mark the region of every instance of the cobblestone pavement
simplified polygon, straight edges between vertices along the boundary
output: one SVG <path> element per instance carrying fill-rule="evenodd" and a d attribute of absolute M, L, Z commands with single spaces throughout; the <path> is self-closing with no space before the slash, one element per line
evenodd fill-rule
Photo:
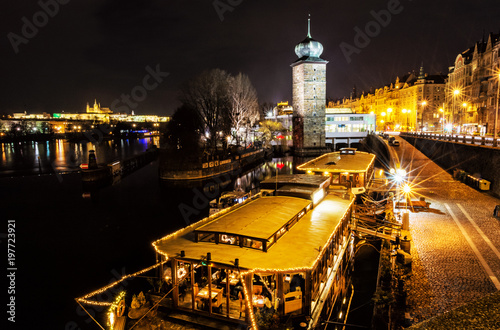
<path fill-rule="evenodd" d="M 413 257 L 412 274 L 406 285 L 408 296 L 408 310 L 415 323 L 428 319 L 478 299 L 499 289 L 500 285 L 495 286 L 495 280 L 500 279 L 500 237 L 500 221 L 492 216 L 495 205 L 500 204 L 500 200 L 454 180 L 451 175 L 430 160 L 411 145 L 398 137 L 402 145 L 398 148 L 394 148 L 398 155 L 402 167 L 409 171 L 409 179 L 412 183 L 412 199 L 423 197 L 430 203 L 430 211 L 410 212 L 410 232 L 413 239 L 411 253 Z"/>

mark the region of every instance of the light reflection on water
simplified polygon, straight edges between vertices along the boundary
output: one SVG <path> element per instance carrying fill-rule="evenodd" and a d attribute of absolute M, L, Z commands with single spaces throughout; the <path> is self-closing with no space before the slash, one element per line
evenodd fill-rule
<path fill-rule="evenodd" d="M 174 186 L 166 187 L 159 184 L 158 161 L 149 164 L 124 178 L 116 184 L 95 189 L 87 196 L 78 173 L 63 174 L 61 181 L 53 176 L 32 176 L 9 178 L 0 178 L 0 199 L 8 206 L 4 211 L 5 218 L 16 219 L 23 242 L 15 252 L 29 260 L 30 269 L 45 269 L 48 255 L 54 272 L 39 272 L 34 282 L 30 271 L 20 274 L 19 281 L 25 284 L 16 297 L 21 301 L 45 301 L 31 309 L 32 318 L 23 318 L 22 322 L 29 323 L 42 319 L 51 313 L 53 328 L 62 329 L 68 321 L 75 321 L 81 329 L 90 329 L 86 322 L 86 315 L 77 313 L 74 298 L 94 290 L 110 278 L 111 269 L 128 274 L 149 266 L 154 262 L 155 255 L 151 242 L 208 215 L 208 201 L 218 196 L 221 191 L 239 188 L 249 191 L 258 187 L 259 182 L 276 174 L 276 164 L 284 163 L 278 174 L 292 174 L 295 164 L 291 156 L 269 160 L 246 172 L 240 173 L 236 178 L 222 179 L 222 186 L 214 178 L 196 186 Z M 78 152 L 82 158 L 92 144 L 75 145 L 62 140 L 38 144 L 40 156 L 47 155 L 49 150 L 51 158 L 65 166 L 64 161 Z M 141 150 L 149 145 L 148 141 L 140 143 L 132 141 L 119 141 L 119 148 L 112 149 L 112 142 L 97 146 L 101 152 L 109 149 L 112 156 L 128 150 Z M 9 144 L 2 145 L 2 159 L 7 159 L 31 152 L 33 163 L 35 154 L 32 143 L 13 147 Z M 180 210 L 182 204 L 193 208 L 193 216 L 186 220 Z M 20 196 L 22 196 L 22 204 L 31 206 L 18 208 Z M 60 306 L 57 313 L 53 314 L 53 306 Z M 31 329 L 37 327 L 30 324 L 21 328 Z M 47 288 L 58 287 L 47 294 Z M 52 212 L 44 212 L 50 205 Z M 207 189 L 219 189 L 209 193 Z"/>
<path fill-rule="evenodd" d="M 76 171 L 80 169 L 80 164 L 87 163 L 89 150 L 96 150 L 96 156 L 99 163 L 108 163 L 118 159 L 125 159 L 143 151 L 154 144 L 159 145 L 159 137 L 153 137 L 151 138 L 125 140 L 114 140 L 104 141 L 98 144 L 94 144 L 90 142 L 72 142 L 62 139 L 44 142 L 37 142 L 33 141 L 21 142 L 1 143 L 1 149 L 0 176 L 39 174 L 58 172 Z"/>

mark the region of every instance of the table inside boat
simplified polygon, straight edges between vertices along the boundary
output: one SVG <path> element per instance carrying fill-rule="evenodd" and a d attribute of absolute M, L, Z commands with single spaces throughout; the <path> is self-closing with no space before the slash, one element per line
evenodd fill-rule
<path fill-rule="evenodd" d="M 218 289 L 214 284 L 211 291 L 212 305 L 214 307 L 219 307 L 222 303 L 223 299 L 222 298 L 223 292 L 223 288 Z M 200 290 L 196 296 L 198 298 L 204 300 L 208 300 L 209 295 L 209 291 L 208 284 L 207 286 Z"/>
<path fill-rule="evenodd" d="M 229 278 L 229 283 L 232 287 L 233 286 L 237 285 L 240 280 L 239 277 L 230 275 Z M 223 278 L 220 283 L 221 285 L 225 285 L 227 281 L 227 278 Z"/>

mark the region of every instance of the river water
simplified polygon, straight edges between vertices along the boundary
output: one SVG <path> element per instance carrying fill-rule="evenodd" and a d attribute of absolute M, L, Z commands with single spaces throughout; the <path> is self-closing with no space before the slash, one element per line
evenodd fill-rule
<path fill-rule="evenodd" d="M 261 164 L 252 171 L 240 174 L 235 178 L 227 178 L 200 183 L 186 187 L 161 184 L 158 177 L 158 163 L 154 162 L 129 175 L 112 185 L 98 188 L 82 186 L 78 165 L 85 162 L 89 148 L 96 149 L 98 162 L 107 162 L 120 157 L 126 158 L 144 150 L 156 141 L 145 139 L 141 140 L 120 141 L 117 145 L 111 141 L 95 146 L 84 143 L 71 143 L 61 140 L 45 143 L 2 144 L 0 191 L 2 218 L 0 237 L 4 257 L 7 251 L 7 220 L 15 220 L 15 261 L 17 269 L 15 274 L 16 329 L 98 329 L 97 325 L 83 312 L 74 299 L 102 287 L 126 274 L 134 273 L 155 263 L 155 254 L 151 242 L 208 215 L 208 201 L 222 191 L 240 188 L 248 191 L 258 189 L 258 182 L 276 172 L 276 163 L 283 163 L 280 174 L 292 173 L 292 158 L 270 160 Z M 38 163 L 38 155 L 42 164 L 41 175 Z M 90 313 L 98 310 L 94 307 L 89 307 Z"/>
<path fill-rule="evenodd" d="M 244 173 L 240 173 L 235 177 L 201 182 L 188 186 L 162 184 L 158 177 L 158 161 L 154 162 L 110 185 L 102 187 L 89 187 L 82 185 L 78 165 L 87 161 L 88 150 L 95 149 L 98 161 L 104 163 L 129 157 L 145 150 L 152 144 L 157 144 L 158 140 L 144 139 L 140 140 L 106 141 L 98 145 L 86 143 L 72 143 L 61 140 L 40 143 L 32 142 L 3 144 L 0 167 L 0 196 L 3 224 L 0 230 L 0 239 L 4 256 L 6 251 L 7 220 L 15 220 L 15 267 L 16 329 L 98 329 L 98 327 L 78 305 L 74 299 L 102 287 L 126 274 L 134 273 L 155 263 L 155 254 L 151 242 L 208 215 L 208 202 L 222 191 L 237 189 L 258 191 L 258 182 L 275 174 L 279 167 L 278 174 L 292 174 L 296 165 L 303 161 L 288 157 L 269 160 Z M 98 307 L 87 307 L 90 313 L 99 311 Z"/>
<path fill-rule="evenodd" d="M 0 177 L 26 175 L 54 173 L 55 172 L 65 172 L 78 171 L 81 163 L 87 163 L 89 150 L 95 150 L 98 162 L 103 163 L 109 163 L 118 159 L 125 159 L 146 150 L 150 146 L 154 144 L 159 145 L 159 137 L 153 138 L 134 139 L 114 140 L 106 140 L 96 144 L 87 141 L 75 142 L 70 142 L 63 139 L 41 142 L 32 141 L 5 143 L 0 143 L 0 149 L 1 154 L 0 163 Z"/>

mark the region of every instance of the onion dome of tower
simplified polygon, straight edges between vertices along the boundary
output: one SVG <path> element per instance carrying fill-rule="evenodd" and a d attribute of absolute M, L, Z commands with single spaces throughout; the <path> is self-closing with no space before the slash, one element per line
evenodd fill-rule
<path fill-rule="evenodd" d="M 320 57 L 323 52 L 323 45 L 319 42 L 313 39 L 312 39 L 310 31 L 310 17 L 308 20 L 308 33 L 306 38 L 301 42 L 295 46 L 295 52 L 299 59 L 303 59 L 312 58 L 316 59 Z"/>

